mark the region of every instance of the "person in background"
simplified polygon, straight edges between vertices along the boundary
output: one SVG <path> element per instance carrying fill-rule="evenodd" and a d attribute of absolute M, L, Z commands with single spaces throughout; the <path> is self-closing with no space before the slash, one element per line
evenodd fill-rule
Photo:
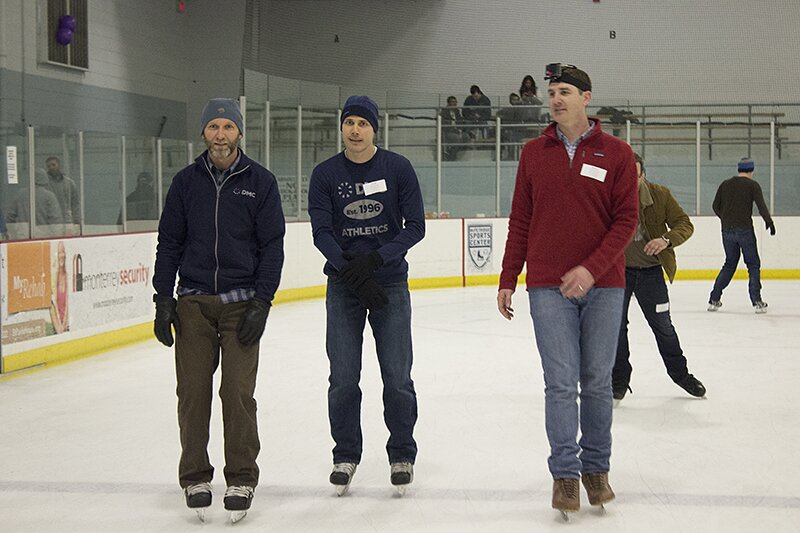
<path fill-rule="evenodd" d="M 505 160 L 516 160 L 519 154 L 520 148 L 519 144 L 525 133 L 525 128 L 522 124 L 523 120 L 523 115 L 521 107 L 521 101 L 519 97 L 516 93 L 510 93 L 509 98 L 509 105 L 512 107 L 504 107 L 497 112 L 497 116 L 501 118 L 501 140 L 504 145 L 501 149 L 501 158 Z"/>
<path fill-rule="evenodd" d="M 774 222 L 771 217 L 760 186 L 753 178 L 755 165 L 753 159 L 743 157 L 737 165 L 738 174 L 722 182 L 717 190 L 712 206 L 715 213 L 721 220 L 723 246 L 725 254 L 725 261 L 716 279 L 709 297 L 708 311 L 716 312 L 722 305 L 721 298 L 723 292 L 734 276 L 741 255 L 748 269 L 749 282 L 748 289 L 751 303 L 756 313 L 761 314 L 766 313 L 768 304 L 762 300 L 761 291 L 760 270 L 761 264 L 752 219 L 752 207 L 755 203 L 770 235 L 774 236 L 776 232 Z"/>
<path fill-rule="evenodd" d="M 46 236 L 58 236 L 63 235 L 63 228 L 64 218 L 57 198 L 48 185 L 48 177 L 45 169 L 37 168 L 34 174 L 35 207 L 36 211 L 35 222 L 36 226 L 44 226 Z M 28 187 L 23 187 L 18 192 L 8 212 L 6 220 L 10 223 L 23 223 L 31 221 L 30 212 L 31 201 Z M 38 232 L 36 236 L 42 236 Z"/>
<path fill-rule="evenodd" d="M 447 97 L 447 106 L 441 109 L 440 113 L 442 124 L 442 159 L 446 161 L 453 161 L 457 159 L 458 153 L 465 148 L 459 145 L 468 141 L 469 137 L 462 128 L 464 120 L 455 95 Z"/>
<path fill-rule="evenodd" d="M 194 162 L 177 173 L 168 191 L 158 230 L 158 242 L 153 280 L 155 309 L 154 332 L 159 341 L 167 347 L 175 346 L 179 430 L 182 450 L 178 473 L 188 507 L 196 510 L 202 521 L 212 501 L 211 483 L 214 472 L 207 453 L 214 375 L 218 365 L 222 367 L 220 392 L 224 434 L 226 492 L 223 500 L 233 522 L 240 520 L 249 509 L 260 476 L 256 459 L 260 450 L 254 394 L 259 360 L 259 341 L 264 331 L 271 304 L 279 284 L 284 260 L 285 223 L 275 175 L 245 155 L 239 146 L 243 133 L 243 119 L 236 100 L 214 97 L 204 107 L 199 125 L 207 148 Z M 176 273 L 179 277 L 176 300 L 174 296 Z"/>
<path fill-rule="evenodd" d="M 542 101 L 537 94 L 537 85 L 531 75 L 526 75 L 522 80 L 519 92 L 521 103 L 524 107 L 521 111 L 521 121 L 527 123 L 538 123 L 540 119 L 541 109 Z"/>
<path fill-rule="evenodd" d="M 51 156 L 46 159 L 47 174 L 49 178 L 48 185 L 50 189 L 55 195 L 58 200 L 60 208 L 64 218 L 64 222 L 68 225 L 72 224 L 76 225 L 80 225 L 80 197 L 78 188 L 74 180 L 64 175 L 61 169 L 61 163 L 59 158 L 55 156 Z M 70 229 L 66 229 L 68 235 L 74 233 Z"/>
<path fill-rule="evenodd" d="M 127 220 L 158 220 L 157 198 L 152 174 L 144 170 L 137 175 L 137 184 L 135 189 L 126 198 L 126 210 Z"/>
<path fill-rule="evenodd" d="M 551 451 L 548 464 L 553 481 L 552 506 L 563 514 L 580 510 L 580 478 L 584 482 L 590 505 L 602 505 L 616 498 L 608 480 L 611 450 L 612 395 L 611 377 L 619 332 L 625 283 L 623 252 L 634 233 L 638 217 L 637 178 L 633 153 L 628 144 L 603 132 L 599 120 L 587 117 L 587 109 L 592 97 L 592 83 L 587 73 L 572 65 L 550 64 L 547 69 L 549 108 L 554 120 L 539 137 L 525 144 L 520 156 L 497 298 L 498 312 L 509 321 L 513 316 L 512 299 L 522 267 L 527 264 L 526 282 L 533 325 L 545 381 L 545 425 Z"/>
<path fill-rule="evenodd" d="M 417 448 L 413 433 L 417 418 L 417 398 L 411 374 L 413 359 L 411 328 L 411 309 L 406 252 L 424 237 L 425 227 L 423 201 L 417 176 L 410 162 L 404 156 L 376 147 L 374 141 L 380 115 L 377 104 L 367 96 L 351 96 L 346 101 L 341 114 L 341 129 L 345 150 L 316 166 L 309 181 L 308 206 L 314 243 L 325 258 L 324 272 L 328 277 L 326 297 L 326 347 L 330 365 L 328 407 L 331 435 L 335 443 L 333 450 L 333 468 L 329 480 L 340 496 L 347 490 L 362 456 L 361 403 L 360 376 L 364 327 L 367 319 L 372 329 L 383 383 L 384 421 L 390 433 L 386 448 L 390 465 L 390 481 L 401 494 L 413 479 Z"/>
<path fill-rule="evenodd" d="M 675 199 L 668 188 L 648 181 L 641 156 L 634 153 L 638 175 L 639 221 L 633 241 L 625 248 L 625 288 L 622 319 L 615 363 L 612 375 L 613 396 L 616 404 L 624 398 L 629 388 L 632 371 L 628 338 L 628 312 L 631 300 L 634 295 L 655 337 L 658 349 L 670 378 L 693 397 L 705 397 L 706 391 L 704 385 L 688 371 L 687 362 L 671 319 L 669 294 L 664 277 L 665 271 L 670 282 L 674 281 L 677 267 L 674 249 L 690 238 L 694 230 L 691 220 Z"/>
<path fill-rule="evenodd" d="M 464 104 L 463 114 L 465 122 L 472 124 L 483 125 L 487 125 L 491 117 L 491 102 L 489 98 L 483 94 L 478 85 L 472 85 L 470 89 L 470 95 L 465 99 Z M 469 136 L 474 139 L 487 137 L 487 128 L 485 127 L 468 129 Z"/>

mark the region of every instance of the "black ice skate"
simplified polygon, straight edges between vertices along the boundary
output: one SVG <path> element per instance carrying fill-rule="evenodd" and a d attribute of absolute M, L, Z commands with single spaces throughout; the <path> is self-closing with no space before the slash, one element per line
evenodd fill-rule
<path fill-rule="evenodd" d="M 706 389 L 702 383 L 691 374 L 687 374 L 687 376 L 675 383 L 678 385 L 691 395 L 700 398 L 704 398 L 706 394 Z"/>
<path fill-rule="evenodd" d="M 210 483 L 205 482 L 191 485 L 184 488 L 184 492 L 187 506 L 195 511 L 202 522 L 205 522 L 205 517 L 206 509 L 211 505 L 212 499 L 212 489 Z"/>
<path fill-rule="evenodd" d="M 633 392 L 629 385 L 626 383 L 612 383 L 613 403 L 613 407 L 615 408 L 619 405 L 621 401 L 626 395 L 628 391 Z"/>
<path fill-rule="evenodd" d="M 399 495 L 403 496 L 409 484 L 413 481 L 414 467 L 413 463 L 403 462 L 401 463 L 393 463 L 390 465 L 391 477 L 390 475 L 391 482 L 397 489 Z"/>
<path fill-rule="evenodd" d="M 226 510 L 230 511 L 230 519 L 231 523 L 236 523 L 245 517 L 251 505 L 254 493 L 254 488 L 247 486 L 229 486 L 226 491 L 224 498 L 224 506 Z"/>
<path fill-rule="evenodd" d="M 338 463 L 334 465 L 329 478 L 330 483 L 336 486 L 337 495 L 340 496 L 344 495 L 348 490 L 357 467 L 357 463 Z"/>

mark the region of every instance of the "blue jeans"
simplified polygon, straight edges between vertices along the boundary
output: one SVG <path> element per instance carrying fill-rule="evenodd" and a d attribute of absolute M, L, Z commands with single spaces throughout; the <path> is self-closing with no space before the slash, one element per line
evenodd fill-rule
<path fill-rule="evenodd" d="M 687 362 L 683 354 L 677 334 L 671 321 L 669 297 L 662 267 L 659 265 L 647 268 L 626 268 L 626 285 L 623 304 L 622 318 L 616 357 L 612 378 L 612 383 L 627 386 L 630 381 L 632 367 L 629 361 L 630 355 L 628 337 L 628 314 L 631 297 L 635 295 L 639 306 L 655 337 L 658 348 L 669 376 L 676 383 L 685 378 L 688 373 Z"/>
<path fill-rule="evenodd" d="M 360 413 L 362 393 L 359 385 L 362 362 L 363 331 L 368 318 L 373 333 L 383 384 L 384 421 L 390 433 L 386 448 L 390 462 L 415 462 L 417 446 L 412 434 L 417 418 L 417 403 L 414 385 L 410 375 L 412 367 L 411 306 L 407 281 L 383 286 L 390 303 L 377 311 L 369 311 L 361 305 L 355 293 L 343 283 L 329 279 L 326 299 L 327 321 L 326 345 L 330 366 L 328 405 L 331 434 L 335 442 L 333 453 L 333 463 L 350 462 L 359 464 L 362 454 L 362 436 Z"/>
<path fill-rule="evenodd" d="M 579 478 L 582 473 L 608 472 L 611 448 L 612 398 L 611 379 L 622 311 L 623 288 L 593 288 L 580 299 L 565 299 L 556 287 L 529 289 L 529 299 L 536 340 L 542 363 L 545 386 L 545 425 L 551 451 L 547 464 L 554 479 Z M 581 433 L 580 441 L 576 443 L 579 426 Z M 576 401 L 580 396 L 580 408 Z"/>
<path fill-rule="evenodd" d="M 744 256 L 744 262 L 747 267 L 749 276 L 749 283 L 748 287 L 751 303 L 761 302 L 760 259 L 758 252 L 756 238 L 753 228 L 735 228 L 722 231 L 722 241 L 725 254 L 725 261 L 716 279 L 709 299 L 716 301 L 721 300 L 723 290 L 728 286 L 735 273 L 740 258 L 740 254 Z"/>

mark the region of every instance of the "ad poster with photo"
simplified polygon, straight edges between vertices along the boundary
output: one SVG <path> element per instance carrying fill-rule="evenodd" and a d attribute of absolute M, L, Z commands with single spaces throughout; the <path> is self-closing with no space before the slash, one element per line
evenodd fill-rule
<path fill-rule="evenodd" d="M 80 337 L 80 331 L 152 314 L 152 294 L 151 279 L 154 254 L 152 238 L 148 235 L 103 237 L 10 243 L 4 245 L 2 257 L 2 345 L 6 347 L 25 341 L 56 336 L 52 340 L 59 343 L 62 339 Z"/>

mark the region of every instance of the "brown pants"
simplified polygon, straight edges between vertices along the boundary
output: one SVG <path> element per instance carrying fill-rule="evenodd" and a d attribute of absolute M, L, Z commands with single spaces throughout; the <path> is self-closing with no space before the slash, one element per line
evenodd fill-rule
<path fill-rule="evenodd" d="M 212 480 L 214 469 L 209 460 L 207 451 L 212 400 L 213 375 L 219 363 L 221 350 L 222 372 L 220 393 L 223 415 L 225 462 L 224 475 L 228 486 L 241 485 L 254 487 L 258 484 L 259 471 L 256 461 L 260 448 L 254 394 L 258 363 L 259 343 L 246 347 L 241 345 L 236 334 L 238 321 L 246 306 L 246 302 L 222 304 L 218 295 L 181 296 L 176 307 L 180 322 L 180 331 L 175 344 L 179 428 L 182 451 L 179 467 L 179 481 L 181 487 Z"/>

